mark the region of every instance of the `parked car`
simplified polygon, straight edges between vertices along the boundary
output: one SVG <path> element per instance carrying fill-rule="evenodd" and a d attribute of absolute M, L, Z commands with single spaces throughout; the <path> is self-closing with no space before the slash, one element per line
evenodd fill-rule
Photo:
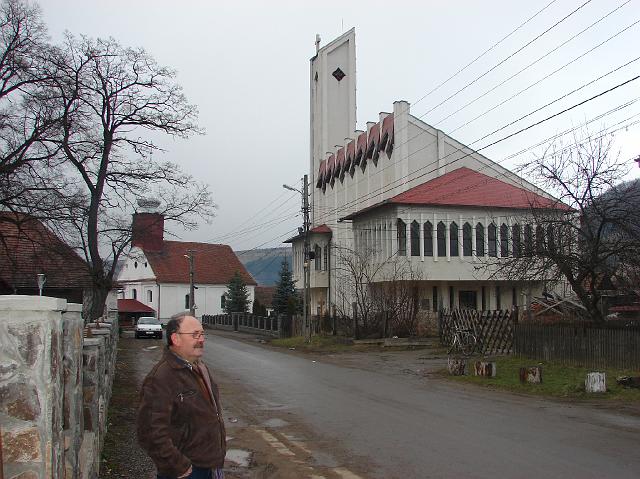
<path fill-rule="evenodd" d="M 136 323 L 135 332 L 135 338 L 148 337 L 154 337 L 162 339 L 163 335 L 162 324 L 154 317 L 140 317 Z"/>

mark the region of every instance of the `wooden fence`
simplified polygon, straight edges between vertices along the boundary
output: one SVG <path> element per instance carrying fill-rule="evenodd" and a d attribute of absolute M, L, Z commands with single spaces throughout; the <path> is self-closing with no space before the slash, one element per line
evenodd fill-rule
<path fill-rule="evenodd" d="M 514 337 L 514 353 L 535 359 L 559 361 L 563 364 L 596 368 L 614 367 L 624 369 L 640 369 L 640 328 L 615 328 L 593 327 L 580 325 L 570 326 L 565 325 L 559 326 L 521 323 L 515 326 Z"/>
<path fill-rule="evenodd" d="M 514 325 L 511 310 L 478 311 L 474 310 L 447 310 L 439 312 L 438 316 L 440 343 L 448 346 L 452 342 L 455 329 L 468 329 L 474 332 L 477 342 L 475 353 L 484 355 L 497 354 L 509 354 L 513 351 Z"/>

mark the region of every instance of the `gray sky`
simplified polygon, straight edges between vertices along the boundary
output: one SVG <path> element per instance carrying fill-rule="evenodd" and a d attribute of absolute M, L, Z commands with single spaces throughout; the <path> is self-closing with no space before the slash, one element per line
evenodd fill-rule
<path fill-rule="evenodd" d="M 394 100 L 410 101 L 411 113 L 476 149 L 640 75 L 640 25 L 640 22 L 521 94 L 517 93 L 640 20 L 639 0 L 593 0 L 519 52 L 521 48 L 585 3 L 585 0 L 503 1 L 326 1 L 318 3 L 299 1 L 268 1 L 46 0 L 40 2 L 52 41 L 58 41 L 65 30 L 94 37 L 112 36 L 126 46 L 143 46 L 161 64 L 175 68 L 189 101 L 199 106 L 200 124 L 208 134 L 187 140 L 162 140 L 166 159 L 179 162 L 184 170 L 210 185 L 219 208 L 213 222 L 193 232 L 177 232 L 183 240 L 229 243 L 234 249 L 280 246 L 287 233 L 301 224 L 299 195 L 282 189 L 282 183 L 298 186 L 309 165 L 309 60 L 315 53 L 315 33 L 321 34 L 322 46 L 353 26 L 356 30 L 358 128 L 365 128 L 366 121 L 377 121 L 379 111 L 391 111 Z M 561 131 L 579 125 L 628 102 L 640 98 L 640 79 L 481 152 L 510 168 L 526 159 L 526 155 L 504 159 Z M 618 129 L 615 145 L 624 160 L 640 156 L 640 122 L 640 104 L 640 100 L 589 124 L 593 133 L 607 127 Z M 630 64 L 482 141 L 474 141 L 632 60 Z M 547 5 L 546 9 L 436 91 L 432 90 L 486 51 Z M 464 124 L 514 95 L 518 96 L 460 129 Z M 566 41 L 623 4 L 621 8 L 561 47 Z M 511 79 L 507 79 L 549 52 L 547 56 Z M 630 178 L 640 177 L 640 168 L 634 165 Z M 460 111 L 456 111 L 483 94 L 481 98 Z"/>

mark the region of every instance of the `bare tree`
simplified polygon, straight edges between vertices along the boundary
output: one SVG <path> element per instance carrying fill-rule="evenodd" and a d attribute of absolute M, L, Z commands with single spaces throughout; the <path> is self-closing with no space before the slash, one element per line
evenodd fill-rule
<path fill-rule="evenodd" d="M 524 177 L 533 179 L 538 185 L 558 199 L 555 208 L 541 207 L 533 202 L 517 233 L 511 232 L 515 240 L 509 257 L 497 259 L 489 265 L 495 277 L 517 280 L 554 282 L 563 281 L 570 285 L 584 311 L 582 316 L 596 322 L 603 322 L 602 286 L 623 275 L 624 271 L 638 271 L 640 252 L 640 191 L 637 183 L 630 185 L 621 182 L 630 168 L 611 153 L 612 138 L 587 136 L 581 139 L 574 138 L 575 143 L 567 146 L 560 143 L 551 144 L 541 156 L 535 158 L 520 167 Z"/>
<path fill-rule="evenodd" d="M 59 129 L 45 143 L 58 153 L 57 174 L 68 182 L 66 190 L 57 189 L 65 213 L 55 218 L 54 225 L 68 241 L 75 239 L 74 246 L 82 251 L 87 262 L 93 285 L 86 313 L 91 319 L 102 315 L 107 295 L 112 287 L 116 263 L 131 240 L 131 214 L 136 208 L 138 198 L 160 197 L 165 220 L 177 222 L 187 228 L 196 227 L 196 217 L 210 218 L 214 207 L 208 187 L 197 182 L 189 175 L 182 173 L 176 163 L 156 161 L 152 152 L 160 150 L 151 138 L 156 132 L 182 138 L 201 132 L 196 124 L 197 108 L 187 102 L 180 86 L 175 82 L 175 71 L 158 65 L 145 50 L 122 47 L 115 39 L 76 38 L 68 34 L 65 43 L 54 50 L 50 60 L 56 73 L 47 91 L 47 104 L 61 119 Z"/>

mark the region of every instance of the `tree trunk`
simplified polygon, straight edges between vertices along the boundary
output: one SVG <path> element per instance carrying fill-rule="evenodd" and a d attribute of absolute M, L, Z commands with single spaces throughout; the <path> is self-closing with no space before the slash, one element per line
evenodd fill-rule
<path fill-rule="evenodd" d="M 104 316 L 106 300 L 111 288 L 107 288 L 100 284 L 96 285 L 95 281 L 91 288 L 86 290 L 83 305 L 83 316 L 86 321 L 96 321 Z"/>

